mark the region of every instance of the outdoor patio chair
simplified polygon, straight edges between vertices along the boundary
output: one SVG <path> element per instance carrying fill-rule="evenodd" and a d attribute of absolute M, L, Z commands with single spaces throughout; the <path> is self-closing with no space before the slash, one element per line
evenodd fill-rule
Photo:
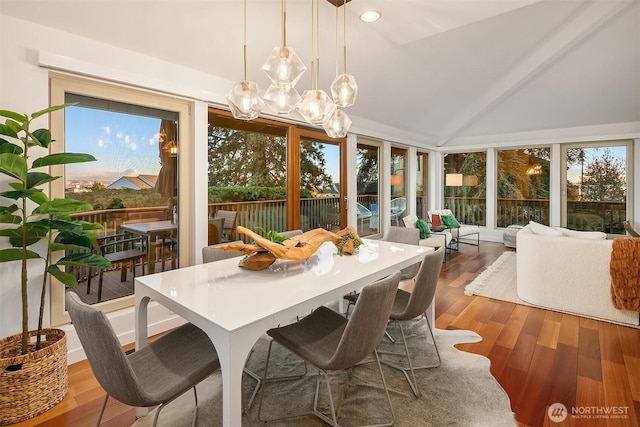
<path fill-rule="evenodd" d="M 266 381 L 273 342 L 278 343 L 304 360 L 315 366 L 318 370 L 313 410 L 309 412 L 332 426 L 338 425 L 328 372 L 351 369 L 373 353 L 378 366 L 391 416 L 391 420 L 376 426 L 391 426 L 394 422 L 395 418 L 388 390 L 376 348 L 381 339 L 388 321 L 397 287 L 400 280 L 400 272 L 398 271 L 387 277 L 364 287 L 349 320 L 325 306 L 319 307 L 298 322 L 281 327 L 269 329 L 266 333 L 273 338 L 269 344 L 263 379 Z M 330 406 L 331 418 L 318 410 L 317 405 L 321 373 L 325 376 Z M 258 416 L 262 422 L 261 413 L 267 383 L 265 381 L 260 401 Z M 343 395 L 346 394 L 347 381 Z"/>
<path fill-rule="evenodd" d="M 215 218 L 224 218 L 223 235 L 222 242 L 228 242 L 234 237 L 233 234 L 235 231 L 236 225 L 237 211 L 222 210 L 218 210 L 215 215 Z"/>
<path fill-rule="evenodd" d="M 400 220 L 404 214 L 406 210 L 406 198 L 402 197 L 398 197 L 391 200 L 390 205 L 390 216 L 391 222 L 395 221 L 396 225 L 399 226 L 400 224 Z"/>
<path fill-rule="evenodd" d="M 98 254 L 103 256 L 113 264 L 121 264 L 121 282 L 127 281 L 127 269 L 130 263 L 133 277 L 135 279 L 135 269 L 137 262 L 140 262 L 143 276 L 144 274 L 144 264 L 147 254 L 145 247 L 147 243 L 147 239 L 143 236 L 133 236 L 126 233 L 119 233 L 113 235 L 97 238 L 92 240 L 92 244 L 94 251 Z M 103 279 L 104 269 L 100 269 L 99 274 L 99 279 L 97 301 L 100 302 L 102 297 Z M 87 281 L 87 295 L 91 290 L 91 280 L 93 275 L 91 269 Z"/>
<path fill-rule="evenodd" d="M 83 303 L 75 292 L 69 290 L 66 294 L 66 306 L 93 372 L 97 380 L 107 393 L 98 418 L 96 426 L 100 425 L 109 396 L 125 404 L 136 407 L 150 407 L 159 405 L 153 420 L 153 426 L 156 426 L 159 415 L 164 406 L 178 397 L 193 387 L 196 404 L 193 419 L 194 426 L 197 415 L 197 394 L 195 386 L 216 371 L 220 366 L 216 351 L 210 339 L 203 331 L 192 324 L 187 323 L 160 337 L 144 347 L 129 354 L 125 353 L 105 313 L 93 306 Z"/>

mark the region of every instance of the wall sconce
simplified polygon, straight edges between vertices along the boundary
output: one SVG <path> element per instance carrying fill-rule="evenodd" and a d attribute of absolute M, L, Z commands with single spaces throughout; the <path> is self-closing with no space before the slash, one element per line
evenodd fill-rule
<path fill-rule="evenodd" d="M 542 173 L 542 165 L 540 164 L 533 164 L 535 165 L 531 165 L 527 168 L 526 173 L 528 175 L 541 175 Z"/>
<path fill-rule="evenodd" d="M 474 186 L 478 185 L 478 177 L 474 175 L 469 175 L 471 176 L 464 176 L 463 179 L 463 185 L 466 186 Z"/>
<path fill-rule="evenodd" d="M 447 186 L 458 187 L 463 186 L 463 174 L 449 173 L 445 175 L 445 186 Z"/>
<path fill-rule="evenodd" d="M 399 186 L 403 185 L 403 176 L 401 175 L 391 175 L 391 177 L 390 181 L 392 186 Z"/>
<path fill-rule="evenodd" d="M 177 157 L 178 149 L 178 147 L 176 141 L 172 140 L 162 147 L 162 149 L 168 153 L 170 157 Z"/>

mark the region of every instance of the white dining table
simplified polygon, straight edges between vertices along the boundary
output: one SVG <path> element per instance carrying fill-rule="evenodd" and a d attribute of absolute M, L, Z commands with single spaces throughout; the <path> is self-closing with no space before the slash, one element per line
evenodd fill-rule
<path fill-rule="evenodd" d="M 342 296 L 421 260 L 432 248 L 381 241 L 363 239 L 364 243 L 354 255 L 337 255 L 333 244 L 324 244 L 317 253 L 305 261 L 276 262 L 266 270 L 252 271 L 238 267 L 239 258 L 197 265 L 135 278 L 136 349 L 147 346 L 147 304 L 153 300 L 205 331 L 215 346 L 220 362 L 222 382 L 223 427 L 236 427 L 241 425 L 242 413 L 242 375 L 246 359 L 257 340 L 269 329 L 288 322 L 297 316 L 327 303 L 342 300 Z"/>

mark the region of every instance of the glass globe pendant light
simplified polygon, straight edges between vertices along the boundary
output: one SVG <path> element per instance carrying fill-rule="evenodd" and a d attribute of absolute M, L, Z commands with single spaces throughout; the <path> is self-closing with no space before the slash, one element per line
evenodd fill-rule
<path fill-rule="evenodd" d="M 246 32 L 246 17 L 247 13 L 246 0 L 244 0 L 243 29 L 244 29 L 243 38 L 243 54 L 244 80 L 233 87 L 227 97 L 228 104 L 230 108 L 234 118 L 242 120 L 251 120 L 257 118 L 264 106 L 264 102 L 259 95 L 259 89 L 256 83 L 247 80 L 247 55 Z"/>
<path fill-rule="evenodd" d="M 333 138 L 345 138 L 352 123 L 352 121 L 348 116 L 343 110 L 336 108 L 334 111 L 323 124 L 323 128 L 327 134 L 329 136 Z"/>
<path fill-rule="evenodd" d="M 343 73 L 338 76 L 338 57 L 337 53 L 338 37 L 338 8 L 336 5 L 336 76 L 331 85 L 331 91 L 333 99 L 337 106 L 342 107 L 348 107 L 354 104 L 357 96 L 358 87 L 354 76 L 347 74 L 347 54 L 346 31 L 346 0 L 343 0 Z"/>
<path fill-rule="evenodd" d="M 324 90 L 318 89 L 319 72 L 318 33 L 318 0 L 312 0 L 312 22 L 311 26 L 312 32 L 312 43 L 311 50 L 313 59 L 315 53 L 316 60 L 311 62 L 312 68 L 312 89 L 303 92 L 301 101 L 298 106 L 298 110 L 306 122 L 313 125 L 323 125 L 326 120 L 332 115 L 336 107 L 334 103 Z M 314 5 L 315 7 L 315 21 L 314 18 Z M 315 35 L 315 44 L 314 41 L 314 33 Z"/>
<path fill-rule="evenodd" d="M 293 88 L 299 80 L 306 69 L 305 65 L 296 54 L 292 48 L 286 46 L 286 0 L 281 0 L 282 20 L 281 27 L 281 46 L 273 48 L 262 68 L 272 82 L 264 96 L 264 100 L 273 112 L 280 114 L 288 114 L 292 112 L 300 100 L 300 94 Z"/>

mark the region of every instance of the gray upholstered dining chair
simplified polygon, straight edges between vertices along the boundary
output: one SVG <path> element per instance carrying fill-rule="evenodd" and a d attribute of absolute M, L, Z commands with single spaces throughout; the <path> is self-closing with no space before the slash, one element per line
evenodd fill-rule
<path fill-rule="evenodd" d="M 440 366 L 441 360 L 435 339 L 432 327 L 427 316 L 426 311 L 433 301 L 444 257 L 445 248 L 441 247 L 435 251 L 426 254 L 416 275 L 413 290 L 408 292 L 398 288 L 389 319 L 399 325 L 408 364 L 407 368 L 383 361 L 384 364 L 402 371 L 415 395 L 420 396 L 415 377 L 415 370 L 431 368 Z M 428 329 L 434 344 L 437 360 L 436 364 L 428 366 L 414 367 L 408 349 L 403 327 L 401 322 L 413 319 L 422 315 L 426 318 Z M 412 373 L 409 379 L 408 372 Z"/>
<path fill-rule="evenodd" d="M 389 317 L 400 278 L 400 272 L 398 271 L 392 275 L 364 287 L 356 304 L 352 314 L 348 319 L 325 306 L 321 306 L 296 323 L 268 330 L 267 334 L 272 337 L 269 345 L 263 378 L 264 386 L 260 401 L 258 416 L 261 417 L 262 402 L 265 394 L 267 374 L 273 342 L 278 343 L 318 369 L 316 392 L 312 414 L 331 425 L 338 426 L 328 371 L 351 369 L 372 353 L 375 357 L 384 388 L 391 415 L 391 420 L 377 426 L 391 426 L 395 420 L 393 409 L 386 383 L 376 348 L 385 330 Z M 321 372 L 326 379 L 331 415 L 331 419 L 317 408 Z"/>
<path fill-rule="evenodd" d="M 420 237 L 420 233 L 418 229 L 395 226 L 390 226 L 388 231 L 382 240 L 392 242 L 409 244 L 419 246 Z M 406 280 L 413 279 L 416 275 L 420 267 L 420 263 L 419 262 L 401 270 L 401 280 Z M 355 292 L 344 296 L 344 298 L 347 302 L 346 314 L 348 315 L 351 305 L 354 305 L 359 295 Z M 393 339 L 389 334 L 385 334 L 393 343 Z"/>
<path fill-rule="evenodd" d="M 303 231 L 300 229 L 293 229 L 295 230 L 290 230 L 278 233 L 282 235 L 287 239 L 293 237 L 303 234 Z"/>
<path fill-rule="evenodd" d="M 138 407 L 150 407 L 159 405 L 153 420 L 153 426 L 157 424 L 158 417 L 165 404 L 169 403 L 193 387 L 196 404 L 193 419 L 194 426 L 197 414 L 197 398 L 196 385 L 219 369 L 219 363 L 216 351 L 209 337 L 201 330 L 190 323 L 185 324 L 160 337 L 141 349 L 126 355 L 107 317 L 99 308 L 83 303 L 75 292 L 69 290 L 66 294 L 66 306 L 90 365 L 97 380 L 107 393 L 100 412 L 96 427 L 100 424 L 109 396 L 125 404 Z"/>
<path fill-rule="evenodd" d="M 232 244 L 242 244 L 243 242 L 242 240 L 232 241 L 232 242 L 217 244 L 206 246 L 202 248 L 203 263 L 213 262 L 235 257 L 242 256 L 241 252 L 237 250 L 233 250 L 225 251 L 221 247 Z"/>

